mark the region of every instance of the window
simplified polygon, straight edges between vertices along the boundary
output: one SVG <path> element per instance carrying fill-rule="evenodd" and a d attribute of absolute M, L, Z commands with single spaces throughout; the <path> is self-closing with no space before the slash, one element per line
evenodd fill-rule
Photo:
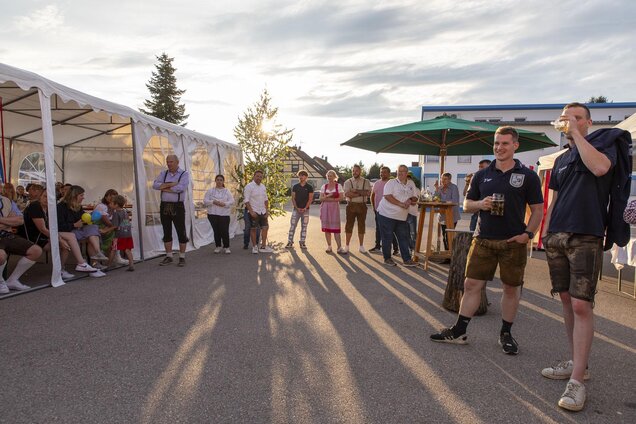
<path fill-rule="evenodd" d="M 195 216 L 200 219 L 207 218 L 207 209 L 202 206 L 205 194 L 207 190 L 215 186 L 215 181 L 216 169 L 214 162 L 210 157 L 206 148 L 202 146 L 198 146 L 192 154 L 192 167 L 190 171 L 191 177 L 193 201 L 195 205 Z"/>
<path fill-rule="evenodd" d="M 514 122 L 526 122 L 526 118 L 524 117 L 515 117 L 514 120 Z"/>
<path fill-rule="evenodd" d="M 439 156 L 435 156 L 427 155 L 425 157 L 425 162 L 428 163 L 439 163 Z"/>
<path fill-rule="evenodd" d="M 20 164 L 18 176 L 18 184 L 25 186 L 30 183 L 38 183 L 43 184 L 46 180 L 45 173 L 44 154 L 40 152 L 34 152 L 25 157 Z"/>
<path fill-rule="evenodd" d="M 299 171 L 299 164 L 292 164 L 291 166 L 291 170 L 294 174 L 295 173 Z"/>
<path fill-rule="evenodd" d="M 457 161 L 458 165 L 459 163 L 470 164 L 472 161 L 472 156 L 457 156 Z"/>

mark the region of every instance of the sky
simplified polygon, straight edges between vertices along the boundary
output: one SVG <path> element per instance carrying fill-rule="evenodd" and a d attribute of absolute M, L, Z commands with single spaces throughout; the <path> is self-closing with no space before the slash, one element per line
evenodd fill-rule
<path fill-rule="evenodd" d="M 633 52 L 636 38 L 636 2 L 630 0 L 540 1 L 338 0 L 184 0 L 178 1 L 94 0 L 1 0 L 0 29 L 0 63 L 28 70 L 81 91 L 138 109 L 149 96 L 146 86 L 159 54 L 165 52 L 174 59 L 178 87 L 187 90 L 182 99 L 190 116 L 186 127 L 231 142 L 238 118 L 257 101 L 266 88 L 279 111 L 277 123 L 294 131 L 293 143 L 312 156 L 326 156 L 333 166 L 381 163 L 393 167 L 416 160 L 417 156 L 380 154 L 339 145 L 358 133 L 419 120 L 422 106 L 498 104 L 563 103 L 603 95 L 613 101 L 636 101 L 636 56 Z"/>

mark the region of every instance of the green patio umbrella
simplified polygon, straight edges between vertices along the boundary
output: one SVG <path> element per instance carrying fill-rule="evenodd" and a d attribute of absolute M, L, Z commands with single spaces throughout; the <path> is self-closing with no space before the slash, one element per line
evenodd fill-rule
<path fill-rule="evenodd" d="M 477 122 L 444 116 L 433 119 L 424 120 L 398 126 L 360 133 L 340 145 L 355 147 L 380 153 L 395 153 L 440 156 L 441 173 L 444 173 L 445 156 L 474 155 L 485 155 L 493 153 L 494 133 L 499 126 L 484 122 Z M 517 128 L 519 135 L 519 152 L 534 150 L 558 146 L 543 133 L 534 132 Z"/>

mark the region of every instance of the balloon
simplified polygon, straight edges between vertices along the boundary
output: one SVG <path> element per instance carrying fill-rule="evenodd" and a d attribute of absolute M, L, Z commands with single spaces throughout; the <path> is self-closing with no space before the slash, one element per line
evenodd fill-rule
<path fill-rule="evenodd" d="M 91 215 L 92 221 L 95 223 L 99 221 L 101 219 L 102 215 L 100 211 L 96 210 L 94 210 Z"/>
<path fill-rule="evenodd" d="M 86 224 L 92 224 L 91 217 L 92 216 L 88 213 L 83 213 L 81 217 L 82 222 L 83 222 Z"/>

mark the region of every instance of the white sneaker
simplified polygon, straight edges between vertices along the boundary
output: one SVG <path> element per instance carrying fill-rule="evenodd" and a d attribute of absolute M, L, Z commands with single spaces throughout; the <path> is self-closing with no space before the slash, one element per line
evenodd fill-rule
<path fill-rule="evenodd" d="M 105 273 L 99 270 L 96 271 L 89 274 L 90 277 L 98 278 L 103 277 L 106 275 Z"/>
<path fill-rule="evenodd" d="M 367 250 L 362 244 L 359 248 L 359 252 L 365 254 L 363 253 L 367 253 Z"/>
<path fill-rule="evenodd" d="M 90 256 L 91 259 L 96 260 L 106 260 L 109 258 L 106 256 L 100 251 L 97 255 Z"/>
<path fill-rule="evenodd" d="M 340 249 L 341 250 L 343 254 L 347 254 L 349 251 L 349 246 L 345 246 Z"/>
<path fill-rule="evenodd" d="M 579 411 L 583 409 L 586 399 L 586 389 L 583 383 L 581 383 L 573 379 L 570 379 L 567 384 L 566 389 L 562 395 L 558 402 L 558 406 L 565 409 L 572 411 Z"/>
<path fill-rule="evenodd" d="M 67 280 L 71 279 L 75 277 L 75 275 L 70 273 L 65 270 L 62 270 L 61 273 L 61 277 L 63 280 Z"/>
<path fill-rule="evenodd" d="M 221 252 L 222 248 L 221 247 L 217 247 L 214 249 L 214 253 L 217 254 Z"/>
<path fill-rule="evenodd" d="M 554 366 L 545 368 L 540 373 L 545 377 L 550 379 L 561 380 L 570 379 L 573 369 L 573 361 L 571 360 L 560 362 Z M 584 374 L 584 380 L 589 380 L 590 378 L 589 370 L 587 368 Z"/>
<path fill-rule="evenodd" d="M 18 291 L 22 291 L 30 289 L 30 286 L 24 285 L 17 280 L 15 281 L 8 281 L 6 282 L 6 286 L 10 289 L 16 290 Z"/>
<path fill-rule="evenodd" d="M 0 294 L 8 294 L 10 291 L 5 281 L 0 281 Z"/>
<path fill-rule="evenodd" d="M 129 265 L 129 261 L 120 257 L 119 255 L 115 255 L 114 262 L 117 265 Z"/>
<path fill-rule="evenodd" d="M 230 254 L 231 252 L 230 248 L 225 248 L 224 253 L 226 254 Z"/>
<path fill-rule="evenodd" d="M 87 263 L 83 263 L 85 264 L 78 264 L 75 268 L 76 271 L 81 272 L 94 272 L 98 270 L 98 269 L 91 266 Z M 72 278 L 73 276 L 72 274 L 66 273 L 72 276 L 67 278 Z M 67 271 L 62 271 L 63 275 Z"/>
<path fill-rule="evenodd" d="M 259 252 L 259 248 L 257 246 L 253 246 L 252 249 L 252 253 L 254 254 L 258 254 Z"/>
<path fill-rule="evenodd" d="M 273 251 L 273 249 L 271 247 L 267 246 L 259 248 L 260 253 L 261 252 L 268 253 L 272 253 Z"/>

